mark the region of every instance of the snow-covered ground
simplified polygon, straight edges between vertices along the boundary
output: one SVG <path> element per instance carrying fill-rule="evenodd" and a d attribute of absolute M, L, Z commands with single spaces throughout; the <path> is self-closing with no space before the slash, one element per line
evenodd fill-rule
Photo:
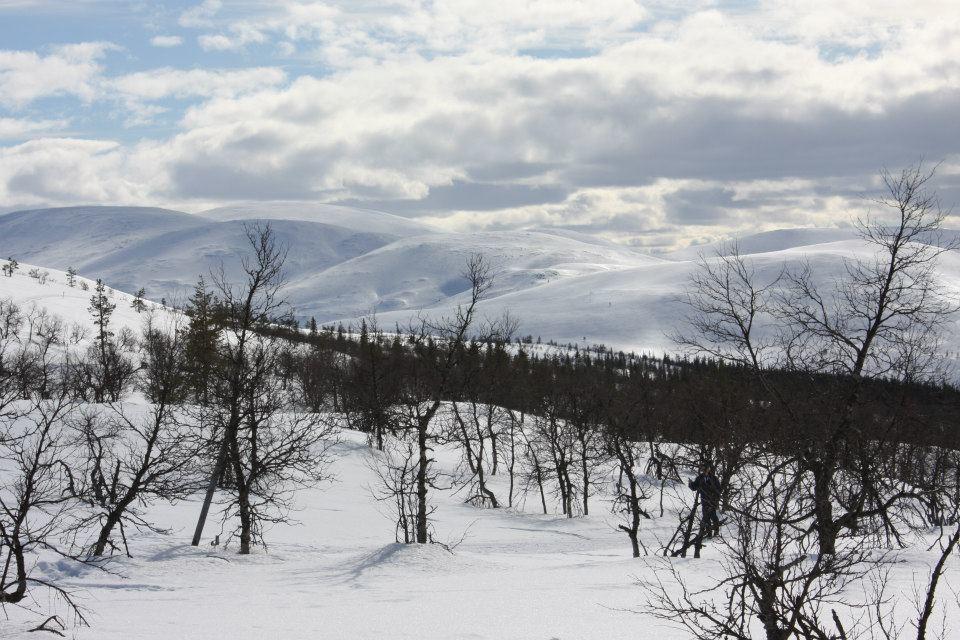
<path fill-rule="evenodd" d="M 295 524 L 274 526 L 265 533 L 268 546 L 247 557 L 235 554 L 235 548 L 209 545 L 220 529 L 217 519 L 209 520 L 203 544 L 197 549 L 188 545 L 200 506 L 197 499 L 151 508 L 149 520 L 172 531 L 169 535 L 135 534 L 130 537 L 133 558 L 116 557 L 108 572 L 47 559 L 36 566 L 37 574 L 72 590 L 86 610 L 91 627 L 70 629 L 69 636 L 84 639 L 295 639 L 322 638 L 439 640 L 452 638 L 531 639 L 687 638 L 683 632 L 644 614 L 645 596 L 640 584 L 654 579 L 656 570 L 672 563 L 694 588 L 707 586 L 721 574 L 717 547 L 708 544 L 701 559 L 664 559 L 656 553 L 676 527 L 675 509 L 693 498 L 682 483 L 667 488 L 666 515 L 641 523 L 641 538 L 651 555 L 633 560 L 626 536 L 615 529 L 619 517 L 610 510 L 611 477 L 598 480 L 589 516 L 570 519 L 540 512 L 539 495 L 519 496 L 513 509 L 479 509 L 464 503 L 464 494 L 453 489 L 432 491 L 434 538 L 453 547 L 448 551 L 439 545 L 407 546 L 394 543 L 394 525 L 385 506 L 370 497 L 375 475 L 368 465 L 373 453 L 360 433 L 346 431 L 336 449 L 332 482 L 299 493 Z M 13 278 L 0 277 L 0 298 L 8 298 L 25 308 L 34 305 L 78 323 L 90 322 L 86 309 L 92 292 L 66 286 L 64 273 L 50 270 L 46 285 L 28 276 L 25 264 Z M 892 568 L 893 604 L 909 617 L 914 587 L 923 584 L 935 555 L 918 548 L 900 553 Z M 0 622 L 0 637 L 38 637 L 24 630 L 37 619 L 9 606 L 6 621 Z M 114 292 L 116 325 L 139 329 L 145 317 L 129 307 L 130 296 Z M 460 455 L 449 447 L 437 447 L 437 469 L 453 474 L 461 468 Z M 63 612 L 63 605 L 38 590 L 37 608 Z M 502 472 L 490 480 L 490 488 L 505 500 L 507 480 Z M 947 576 L 956 585 L 960 568 L 953 560 Z M 951 637 L 960 638 L 960 624 L 954 622 Z M 656 499 L 646 506 L 657 512 Z"/>
<path fill-rule="evenodd" d="M 89 611 L 90 628 L 74 629 L 75 637 L 106 640 L 231 638 L 239 640 L 331 638 L 374 639 L 604 639 L 620 637 L 679 639 L 689 636 L 643 613 L 645 596 L 639 582 L 650 581 L 667 562 L 676 566 L 693 587 L 705 587 L 720 574 L 717 550 L 708 544 L 701 559 L 665 559 L 658 556 L 659 542 L 669 538 L 677 521 L 671 514 L 642 523 L 642 540 L 652 552 L 647 558 L 631 559 L 626 537 L 617 530 L 605 496 L 593 502 L 592 516 L 572 518 L 538 514 L 538 497 L 533 494 L 515 510 L 478 509 L 463 503 L 463 495 L 449 491 L 433 492 L 435 539 L 459 544 L 449 552 L 439 545 L 401 545 L 393 542 L 393 523 L 367 492 L 375 477 L 366 464 L 371 454 L 361 434 L 347 432 L 337 450 L 334 483 L 300 493 L 299 524 L 273 527 L 265 534 L 269 545 L 250 556 L 237 556 L 232 548 L 213 547 L 208 543 L 220 530 L 215 522 L 209 523 L 203 544 L 196 549 L 188 544 L 200 505 L 196 500 L 156 508 L 149 514 L 155 523 L 173 528 L 170 535 L 136 535 L 131 538 L 132 559 L 116 558 L 109 573 L 59 562 L 42 565 L 39 573 L 71 589 Z M 904 599 L 903 615 L 911 614 L 906 602 L 915 581 L 921 585 L 935 555 L 911 550 L 893 568 L 893 586 Z M 26 626 L 22 612 L 10 609 L 11 620 L 0 637 L 12 637 Z M 437 464 L 448 471 L 458 467 L 459 456 L 441 449 Z M 507 491 L 502 475 L 489 486 L 502 496 Z M 689 490 L 678 485 L 675 494 L 688 499 Z M 955 580 L 960 574 L 954 566 L 948 578 Z"/>
<path fill-rule="evenodd" d="M 156 209 L 113 207 L 70 208 L 13 213 L 0 216 L 0 256 L 60 269 L 72 265 L 89 278 L 102 277 L 108 284 L 128 292 L 144 286 L 150 299 L 178 300 L 188 295 L 197 279 L 223 263 L 230 278 L 238 281 L 240 258 L 247 250 L 243 225 L 253 220 L 270 220 L 281 243 L 288 246 L 286 297 L 302 321 L 314 316 L 320 324 L 356 323 L 359 318 L 375 312 L 384 328 L 405 324 L 417 314 L 447 314 L 461 299 L 468 285 L 459 275 L 468 256 L 479 253 L 487 257 L 496 272 L 495 287 L 479 309 L 490 317 L 508 310 L 519 320 L 518 334 L 566 343 L 600 343 L 619 349 L 662 353 L 674 350 L 670 335 L 686 312 L 682 297 L 699 252 L 710 253 L 720 245 L 689 249 L 661 258 L 580 234 L 553 229 L 503 232 L 446 233 L 427 225 L 381 212 L 337 206 L 282 203 L 232 206 L 194 215 Z M 741 250 L 755 263 L 760 278 L 772 278 L 784 267 L 809 262 L 819 282 L 826 284 L 844 273 L 844 259 L 869 254 L 850 229 L 794 229 L 759 234 L 740 239 Z M 942 259 L 937 270 L 945 291 L 960 289 L 960 258 L 953 251 Z M 960 341 L 951 338 L 946 345 L 951 352 L 960 352 Z"/>
<path fill-rule="evenodd" d="M 111 567 L 118 575 L 60 565 L 45 568 L 43 573 L 76 590 L 90 610 L 91 629 L 79 631 L 78 638 L 234 638 L 238 640 L 270 638 L 606 638 L 624 633 L 642 638 L 651 621 L 625 610 L 639 607 L 644 597 L 635 582 L 657 559 L 631 559 L 626 536 L 615 531 L 608 511 L 597 501 L 598 516 L 570 519 L 560 516 L 529 513 L 538 508 L 538 498 L 531 494 L 524 511 L 480 510 L 463 504 L 463 496 L 447 491 L 436 494 L 435 537 L 441 541 L 464 541 L 449 552 L 439 545 L 409 546 L 393 543 L 393 524 L 366 490 L 375 480 L 365 461 L 371 455 L 361 435 L 348 432 L 337 449 L 336 482 L 301 494 L 300 525 L 276 527 L 267 532 L 268 548 L 245 558 L 208 544 L 219 528 L 212 522 L 199 549 L 188 545 L 200 504 L 193 501 L 153 511 L 154 520 L 175 530 L 171 536 L 138 536 L 131 547 L 135 558 L 118 560 Z M 645 526 L 645 542 L 670 534 L 670 520 Z M 460 459 L 449 450 L 440 454 L 440 466 L 450 471 Z M 714 561 L 703 559 L 693 570 L 709 572 Z M 491 486 L 502 495 L 506 490 L 501 478 Z"/>

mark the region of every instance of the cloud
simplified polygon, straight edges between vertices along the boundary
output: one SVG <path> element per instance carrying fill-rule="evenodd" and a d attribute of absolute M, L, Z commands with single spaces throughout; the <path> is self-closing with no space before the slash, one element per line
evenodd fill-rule
<path fill-rule="evenodd" d="M 284 0 L 279 2 L 254 4 L 245 16 L 235 11 L 219 20 L 213 18 L 219 9 L 219 2 L 213 10 L 205 3 L 191 10 L 184 26 L 216 28 L 218 33 L 201 35 L 200 44 L 209 49 L 236 50 L 252 43 L 262 43 L 273 37 L 290 43 L 301 42 L 313 46 L 314 53 L 326 63 L 336 66 L 353 66 L 368 60 L 382 60 L 411 55 L 447 55 L 480 50 L 515 52 L 522 49 L 564 51 L 601 48 L 613 41 L 626 39 L 647 14 L 636 0 L 597 0 L 588 4 L 573 0 L 462 0 L 451 2 L 376 0 L 361 2 L 342 0 L 321 3 Z"/>
<path fill-rule="evenodd" d="M 0 50 L 0 106 L 18 110 L 38 99 L 51 96 L 72 95 L 86 102 L 94 100 L 98 94 L 97 81 L 102 69 L 99 61 L 109 51 L 117 49 L 115 44 L 104 42 L 86 42 L 55 47 L 49 55 L 43 55 L 30 51 Z"/>
<path fill-rule="evenodd" d="M 214 99 L 189 110 L 182 123 L 191 132 L 173 143 L 186 157 L 203 148 L 204 162 L 218 164 L 211 150 L 230 149 L 221 162 L 238 161 L 251 173 L 275 173 L 300 180 L 292 197 L 326 197 L 342 193 L 355 199 L 398 200 L 394 209 L 411 211 L 488 209 L 491 191 L 537 194 L 547 203 L 560 193 L 589 188 L 648 184 L 660 178 L 738 181 L 836 175 L 843 171 L 859 174 L 917 157 L 923 149 L 942 156 L 958 152 L 951 141 L 960 86 L 951 62 L 924 54 L 913 41 L 876 58 L 833 62 L 821 59 L 814 48 L 763 41 L 728 28 L 723 16 L 713 13 L 693 17 L 657 35 L 639 38 L 585 59 L 544 59 L 498 54 L 398 60 L 345 70 L 322 79 L 302 77 L 289 86 L 228 100 Z M 484 167 L 512 167 L 495 187 L 483 186 Z M 314 161 L 300 166 L 301 158 L 328 157 L 321 175 Z M 906 67 L 897 61 L 905 54 L 912 58 Z M 256 141 L 255 152 L 247 154 L 248 141 Z"/>
<path fill-rule="evenodd" d="M 872 188 L 875 171 L 928 158 L 960 163 L 960 10 L 919 0 L 918 6 L 814 0 L 814 11 L 774 0 L 730 9 L 610 0 L 587 4 L 565 0 L 422 2 L 358 2 L 202 3 L 182 13 L 179 23 L 195 30 L 200 47 L 254 66 L 224 69 L 151 67 L 109 76 L 97 49 L 4 52 L 24 55 L 18 81 L 7 79 L 0 53 L 0 85 L 15 88 L 1 105 L 21 109 L 43 95 L 70 95 L 86 101 L 109 100 L 132 127 L 162 119 L 171 127 L 139 143 L 88 142 L 73 148 L 64 140 L 19 149 L 11 158 L 38 157 L 36 176 L 26 164 L 6 178 L 19 199 L 67 194 L 62 176 L 91 181 L 80 190 L 107 198 L 126 193 L 162 203 L 216 202 L 240 199 L 296 199 L 359 204 L 430 219 L 453 228 L 565 227 L 647 246 L 666 246 L 744 229 L 833 224 L 863 209 L 857 193 Z M 26 82 L 31 70 L 63 61 L 79 66 L 63 87 Z M 98 173 L 90 175 L 80 158 L 85 154 Z"/>
<path fill-rule="evenodd" d="M 205 27 L 213 24 L 213 19 L 222 7 L 222 0 L 204 0 L 203 2 L 188 9 L 182 12 L 177 23 L 182 27 L 191 28 Z"/>
<path fill-rule="evenodd" d="M 664 202 L 670 221 L 682 225 L 716 225 L 727 221 L 730 217 L 730 210 L 738 207 L 734 199 L 735 193 L 731 188 L 717 187 L 703 189 L 687 189 L 675 191 L 665 197 Z"/>
<path fill-rule="evenodd" d="M 217 97 L 226 99 L 251 92 L 264 90 L 282 84 L 287 80 L 284 70 L 273 67 L 264 67 L 222 70 L 212 69 L 178 69 L 166 67 L 127 74 L 103 81 L 111 98 L 120 102 L 125 110 L 127 126 L 137 126 L 153 122 L 169 109 L 156 103 L 170 100 L 184 100 Z"/>
<path fill-rule="evenodd" d="M 192 97 L 235 96 L 247 92 L 269 88 L 283 83 L 286 79 L 286 74 L 282 69 L 271 67 L 261 67 L 225 70 L 215 70 L 193 69 L 187 70 L 166 67 L 120 76 L 110 81 L 111 88 L 123 96 L 148 100 L 155 100 L 171 97 L 182 99 Z"/>
<path fill-rule="evenodd" d="M 220 34 L 214 35 L 203 35 L 198 38 L 198 43 L 205 51 L 225 51 L 239 48 L 240 45 L 224 35 Z"/>
<path fill-rule="evenodd" d="M 34 120 L 18 118 L 12 118 L 0 117 L 0 140 L 9 140 L 30 137 L 38 133 L 42 133 L 63 128 L 67 126 L 67 120 Z"/>
<path fill-rule="evenodd" d="M 162 48 L 171 48 L 180 46 L 183 42 L 182 36 L 170 35 L 159 35 L 151 38 L 150 43 L 152 46 Z"/>
<path fill-rule="evenodd" d="M 259 27 L 243 22 L 239 22 L 230 25 L 229 35 L 220 34 L 207 34 L 199 36 L 198 43 L 202 49 L 209 51 L 216 51 L 239 50 L 249 44 L 255 43 L 259 44 L 267 42 L 267 37 Z"/>
<path fill-rule="evenodd" d="M 123 165 L 124 151 L 115 143 L 93 140 L 47 138 L 34 140 L 10 147 L 0 149 L 0 199 L 19 202 L 130 202 L 145 194 L 120 177 L 125 171 Z"/>

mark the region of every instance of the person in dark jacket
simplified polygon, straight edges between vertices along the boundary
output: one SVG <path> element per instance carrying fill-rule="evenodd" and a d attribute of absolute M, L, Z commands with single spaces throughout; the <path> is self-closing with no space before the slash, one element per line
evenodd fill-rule
<path fill-rule="evenodd" d="M 717 513 L 720 500 L 721 490 L 720 481 L 716 478 L 712 463 L 703 463 L 700 468 L 698 476 L 688 483 L 689 488 L 699 493 L 702 513 L 701 526 L 701 535 L 709 538 L 719 534 L 720 522 Z"/>

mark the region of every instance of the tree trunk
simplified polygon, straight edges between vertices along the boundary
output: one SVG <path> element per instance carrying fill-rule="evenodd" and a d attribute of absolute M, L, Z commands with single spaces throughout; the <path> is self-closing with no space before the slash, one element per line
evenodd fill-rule
<path fill-rule="evenodd" d="M 115 508 L 108 516 L 100 532 L 92 553 L 92 556 L 99 557 L 104 555 L 109 539 L 111 533 L 116 524 L 120 521 L 120 517 L 119 513 Z"/>
<path fill-rule="evenodd" d="M 418 423 L 418 440 L 419 460 L 417 476 L 417 508 L 416 543 L 424 544 L 428 542 L 427 511 L 427 472 L 428 458 L 427 429 L 429 418 L 421 418 Z"/>
<path fill-rule="evenodd" d="M 589 500 L 589 471 L 587 453 L 587 447 L 585 441 L 581 440 L 581 469 L 583 484 L 583 515 L 585 516 L 589 515 L 588 498 Z"/>
<path fill-rule="evenodd" d="M 239 446 L 239 434 L 235 432 L 229 438 L 229 444 L 231 463 L 234 473 L 237 492 L 237 499 L 238 513 L 240 520 L 240 546 L 239 553 L 245 555 L 251 553 L 252 529 L 252 518 L 248 481 L 243 472 L 242 461 Z"/>
<path fill-rule="evenodd" d="M 543 483 L 542 478 L 542 472 L 538 469 L 537 476 L 537 480 L 542 504 L 543 514 L 547 515 L 548 511 L 545 496 L 545 492 Z"/>
<path fill-rule="evenodd" d="M 833 507 L 830 489 L 833 474 L 832 467 L 827 461 L 820 463 L 819 468 L 815 470 L 814 475 L 815 525 L 818 537 L 819 551 L 821 555 L 831 555 L 835 553 L 837 530 L 833 518 Z"/>
<path fill-rule="evenodd" d="M 509 478 L 508 508 L 512 508 L 513 504 L 513 500 L 515 476 L 516 447 L 515 436 L 515 427 L 513 418 L 511 414 L 510 431 L 510 462 L 508 470 Z"/>
<path fill-rule="evenodd" d="M 214 493 L 219 483 L 221 483 L 223 474 L 226 467 L 228 451 L 228 444 L 225 437 L 222 442 L 215 466 L 210 478 L 199 518 L 197 523 L 192 541 L 192 546 L 198 546 L 200 541 Z"/>

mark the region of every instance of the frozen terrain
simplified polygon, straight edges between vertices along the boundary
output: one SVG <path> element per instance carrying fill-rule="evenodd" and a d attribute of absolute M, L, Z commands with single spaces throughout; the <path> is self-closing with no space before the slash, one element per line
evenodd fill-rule
<path fill-rule="evenodd" d="M 665 495 L 666 515 L 641 523 L 641 539 L 651 555 L 633 560 L 626 537 L 615 528 L 619 517 L 610 511 L 611 476 L 599 478 L 590 516 L 573 518 L 541 513 L 537 494 L 518 495 L 513 509 L 480 509 L 464 504 L 464 495 L 454 490 L 432 491 L 434 538 L 452 548 L 394 544 L 394 526 L 384 506 L 370 498 L 375 477 L 368 465 L 373 454 L 361 433 L 346 431 L 336 449 L 333 481 L 298 495 L 297 524 L 275 526 L 266 532 L 267 548 L 239 557 L 232 546 L 210 546 L 221 527 L 212 519 L 199 549 L 188 545 L 199 506 L 197 499 L 153 508 L 148 517 L 170 531 L 169 535 L 135 534 L 130 537 L 133 558 L 115 557 L 107 572 L 52 559 L 39 563 L 38 574 L 68 587 L 86 609 L 91 627 L 70 629 L 70 637 L 102 640 L 231 638 L 235 640 L 333 638 L 378 639 L 606 639 L 617 637 L 681 639 L 688 635 L 643 614 L 644 596 L 640 584 L 654 579 L 657 571 L 672 563 L 694 588 L 706 586 L 719 575 L 718 549 L 708 544 L 701 559 L 662 559 L 656 552 L 675 529 L 674 509 L 691 501 L 692 494 L 683 484 L 668 484 Z M 72 323 L 90 324 L 87 308 L 90 292 L 66 286 L 64 274 L 50 269 L 46 285 L 28 276 L 29 264 L 11 278 L 0 277 L 0 295 L 24 307 L 44 308 Z M 922 584 L 936 555 L 918 549 L 899 553 L 891 575 L 903 616 L 911 615 L 909 600 L 914 584 Z M 24 631 L 37 620 L 10 606 L 0 628 L 0 638 L 38 637 Z M 130 297 L 116 291 L 116 325 L 139 329 L 146 317 L 129 307 Z M 462 467 L 458 452 L 438 446 L 436 465 L 452 476 Z M 650 269 L 666 290 L 671 284 L 660 271 L 667 265 L 656 263 L 615 272 L 625 283 L 636 269 Z M 504 474 L 491 478 L 490 488 L 502 497 L 507 493 Z M 63 605 L 41 596 L 38 606 L 63 613 Z M 857 249 L 840 242 L 832 250 L 844 255 Z M 954 561 L 946 577 L 957 580 L 960 570 Z M 597 278 L 603 270 L 583 277 Z M 656 512 L 655 499 L 647 506 Z"/>
<path fill-rule="evenodd" d="M 349 323 L 375 312 L 384 327 L 407 323 L 417 314 L 443 314 L 458 304 L 467 286 L 459 274 L 467 257 L 478 252 L 487 257 L 496 272 L 495 286 L 480 310 L 493 317 L 508 309 L 520 322 L 518 333 L 566 343 L 600 343 L 617 348 L 660 353 L 674 348 L 669 336 L 685 311 L 680 297 L 700 252 L 709 255 L 723 245 L 690 248 L 661 258 L 576 233 L 551 229 L 507 232 L 448 233 L 411 220 L 376 211 L 335 206 L 275 203 L 230 206 L 195 215 L 159 209 L 116 207 L 84 207 L 17 212 L 0 216 L 0 256 L 12 255 L 22 261 L 62 270 L 72 265 L 90 279 L 100 277 L 111 286 L 130 292 L 144 286 L 150 299 L 174 301 L 187 296 L 198 277 L 223 265 L 230 279 L 239 277 L 240 257 L 246 249 L 244 225 L 258 220 L 271 222 L 280 241 L 288 247 L 286 296 L 301 321 L 314 317 L 320 324 Z M 844 271 L 844 260 L 870 254 L 849 229 L 793 229 L 740 238 L 741 253 L 750 255 L 762 279 L 775 277 L 782 267 L 810 262 L 819 281 L 826 284 Z M 946 291 L 955 291 L 960 283 L 960 261 L 953 251 L 941 260 L 938 274 Z M 956 352 L 960 344 L 952 340 L 948 346 Z"/>

